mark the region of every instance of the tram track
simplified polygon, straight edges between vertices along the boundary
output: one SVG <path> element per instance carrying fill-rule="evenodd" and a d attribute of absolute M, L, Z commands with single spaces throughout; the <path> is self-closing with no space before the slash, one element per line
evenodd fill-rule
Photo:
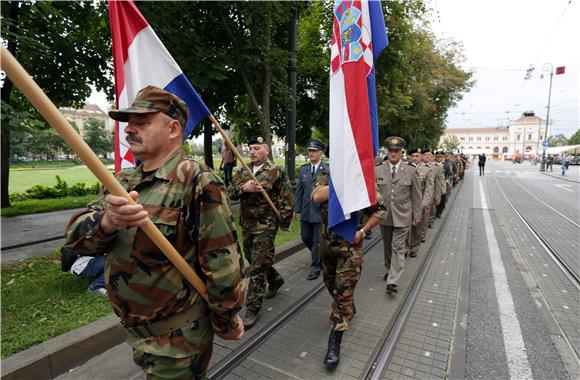
<path fill-rule="evenodd" d="M 435 238 L 431 244 L 419 268 L 416 272 L 409 287 L 403 296 L 403 300 L 399 303 L 394 315 L 385 329 L 377 345 L 371 355 L 359 378 L 369 380 L 376 380 L 381 379 L 388 365 L 400 336 L 410 315 L 422 285 L 426 277 L 436 251 L 443 237 L 442 233 L 448 218 L 457 198 L 457 195 L 463 186 L 463 182 L 461 182 L 459 187 L 454 190 L 455 194 L 451 203 L 447 205 L 447 211 L 441 220 L 435 234 Z"/>
<path fill-rule="evenodd" d="M 531 220 L 524 213 L 521 209 L 516 206 L 512 200 L 508 197 L 496 177 L 495 181 L 498 188 L 508 204 L 526 227 L 539 243 L 544 250 L 566 277 L 577 289 L 580 289 L 580 275 L 553 246 L 541 233 Z M 557 212 L 557 214 L 563 217 L 568 221 L 573 223 L 574 226 L 580 229 L 578 225 L 548 205 L 546 204 L 547 207 Z"/>
<path fill-rule="evenodd" d="M 362 379 L 379 379 L 388 364 L 396 344 L 402 332 L 433 259 L 434 253 L 438 247 L 442 237 L 443 228 L 457 197 L 456 194 L 447 207 L 448 212 L 440 221 L 438 227 L 434 232 L 435 237 L 413 277 L 410 284 L 399 302 L 393 317 L 385 328 L 365 367 L 358 377 Z M 305 294 L 293 304 L 286 309 L 271 322 L 209 369 L 208 378 L 212 380 L 223 379 L 240 365 L 270 337 L 279 330 L 326 289 L 324 283 L 320 283 Z M 380 234 L 375 232 L 378 236 L 363 248 L 363 255 L 370 251 L 376 244 L 382 241 Z M 453 191 L 457 194 L 462 187 L 462 184 Z"/>

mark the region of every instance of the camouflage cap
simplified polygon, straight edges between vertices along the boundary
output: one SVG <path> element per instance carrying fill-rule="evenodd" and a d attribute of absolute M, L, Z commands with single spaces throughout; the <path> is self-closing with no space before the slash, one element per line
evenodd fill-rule
<path fill-rule="evenodd" d="M 182 128 L 185 128 L 189 113 L 185 102 L 173 94 L 163 89 L 153 86 L 147 86 L 138 92 L 131 106 L 127 108 L 109 111 L 109 116 L 113 119 L 118 121 L 127 122 L 130 114 L 144 114 L 161 112 L 174 119 L 178 120 Z"/>
<path fill-rule="evenodd" d="M 402 149 L 404 148 L 406 143 L 405 140 L 400 137 L 394 136 L 393 136 L 386 138 L 385 143 L 388 149 L 394 150 L 398 149 Z"/>

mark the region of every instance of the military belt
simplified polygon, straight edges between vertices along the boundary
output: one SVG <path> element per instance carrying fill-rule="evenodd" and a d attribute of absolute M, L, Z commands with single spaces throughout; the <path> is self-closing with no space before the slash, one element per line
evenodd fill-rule
<path fill-rule="evenodd" d="M 141 338 L 147 338 L 153 336 L 159 336 L 168 334 L 186 326 L 199 319 L 205 314 L 205 307 L 200 308 L 199 303 L 194 303 L 191 307 L 166 319 L 147 324 L 129 327 L 123 326 L 126 331 L 136 337 Z"/>

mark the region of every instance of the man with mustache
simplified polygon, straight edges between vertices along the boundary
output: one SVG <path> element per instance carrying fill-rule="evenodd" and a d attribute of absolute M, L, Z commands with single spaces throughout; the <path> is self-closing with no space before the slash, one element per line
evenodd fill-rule
<path fill-rule="evenodd" d="M 246 298 L 246 309 L 242 320 L 245 328 L 249 329 L 257 322 L 258 314 L 262 307 L 263 298 L 273 298 L 284 282 L 282 277 L 273 266 L 275 251 L 274 242 L 278 228 L 288 232 L 293 217 L 294 197 L 289 180 L 284 168 L 268 160 L 269 144 L 263 136 L 254 136 L 248 142 L 250 157 L 250 167 L 259 183 L 255 181 L 243 167 L 236 173 L 231 184 L 228 188 L 228 194 L 232 200 L 240 199 L 240 222 L 243 232 L 243 240 L 244 252 L 251 265 L 249 286 Z M 278 216 L 271 207 L 262 193 L 263 188 L 279 211 Z"/>
<path fill-rule="evenodd" d="M 225 339 L 239 339 L 245 330 L 237 313 L 244 302 L 241 277 L 241 259 L 237 249 L 234 225 L 221 179 L 209 168 L 186 157 L 182 147 L 184 130 L 189 113 L 184 102 L 174 95 L 160 88 L 149 86 L 139 91 L 131 107 L 108 112 L 113 119 L 128 123 L 125 130 L 131 151 L 141 162 L 139 167 L 121 170 L 115 177 L 137 203 L 130 205 L 126 198 L 110 195 L 106 189 L 102 196 L 85 210 L 72 218 L 67 229 L 65 248 L 90 256 L 107 251 L 105 270 L 106 289 L 114 310 L 127 334 L 127 342 L 133 347 L 133 360 L 142 368 L 149 378 L 204 378 L 210 360 L 214 333 Z M 151 220 L 205 283 L 210 301 L 205 300 L 140 228 L 147 220 Z"/>

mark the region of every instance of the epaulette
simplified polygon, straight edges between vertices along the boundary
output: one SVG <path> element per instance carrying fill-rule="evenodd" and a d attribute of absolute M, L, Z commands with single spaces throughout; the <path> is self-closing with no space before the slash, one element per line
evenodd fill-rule
<path fill-rule="evenodd" d="M 384 157 L 377 157 L 374 162 L 376 167 L 380 165 L 385 161 L 386 161 L 388 157 L 386 156 Z"/>

